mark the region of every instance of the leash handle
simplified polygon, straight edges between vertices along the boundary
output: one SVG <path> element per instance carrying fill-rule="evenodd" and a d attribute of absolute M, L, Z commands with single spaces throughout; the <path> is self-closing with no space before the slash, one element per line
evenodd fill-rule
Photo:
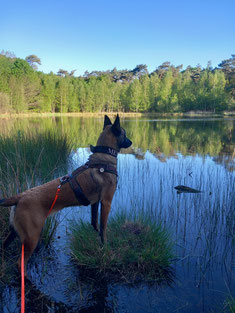
<path fill-rule="evenodd" d="M 21 313 L 25 313 L 25 284 L 24 267 L 24 244 L 22 244 L 22 248 L 21 261 Z"/>

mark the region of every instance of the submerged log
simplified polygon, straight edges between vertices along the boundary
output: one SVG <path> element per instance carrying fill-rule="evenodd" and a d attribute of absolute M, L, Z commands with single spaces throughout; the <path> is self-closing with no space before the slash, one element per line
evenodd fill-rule
<path fill-rule="evenodd" d="M 182 185 L 180 185 L 173 188 L 176 189 L 178 194 L 183 193 L 199 193 L 204 192 L 196 189 L 193 189 L 193 188 Z"/>

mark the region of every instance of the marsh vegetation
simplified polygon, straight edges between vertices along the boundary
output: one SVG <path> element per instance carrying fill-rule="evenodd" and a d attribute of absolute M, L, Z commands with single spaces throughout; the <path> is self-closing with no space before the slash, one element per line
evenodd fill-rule
<path fill-rule="evenodd" d="M 34 298 L 34 305 L 66 312 L 97 309 L 113 312 L 154 312 L 158 309 L 163 312 L 233 312 L 235 292 L 234 266 L 235 244 L 235 166 L 234 157 L 235 141 L 234 137 L 235 123 L 234 119 L 171 119 L 129 118 L 122 121 L 128 135 L 133 140 L 133 147 L 118 156 L 118 186 L 113 202 L 109 224 L 109 241 L 106 252 L 100 244 L 96 233 L 90 230 L 90 208 L 70 208 L 63 210 L 56 223 L 48 248 L 43 243 L 29 262 L 29 278 L 35 286 L 28 289 L 31 296 L 28 302 L 29 313 Z M 1 161 L 0 182 L 1 196 L 6 196 L 46 181 L 60 174 L 66 174 L 87 160 L 90 153 L 88 146 L 96 143 L 97 135 L 102 128 L 102 118 L 55 117 L 55 118 L 1 119 L 0 154 Z M 1 271 L 0 286 L 2 307 L 11 312 L 18 312 L 19 298 L 19 286 L 17 286 L 12 265 L 16 254 L 17 244 L 9 250 L 1 254 Z M 154 263 L 156 255 L 168 270 L 169 265 L 174 273 L 174 278 L 170 285 L 160 283 L 161 278 L 167 276 L 165 270 L 159 272 L 158 266 Z M 204 191 L 199 194 L 178 194 L 173 188 L 178 185 L 184 185 Z M 141 253 L 151 251 L 148 263 L 141 263 L 143 259 L 136 246 L 141 248 L 143 243 L 145 248 Z M 153 247 L 160 249 L 156 242 L 164 242 L 163 255 L 154 253 Z M 118 270 L 124 278 L 121 282 L 111 275 L 120 264 Z M 74 263 L 73 256 L 78 252 L 81 256 L 79 268 Z M 7 225 L 7 213 L 2 210 L 1 225 Z M 149 232 L 153 225 L 157 226 L 156 236 Z M 85 254 L 88 269 L 82 267 Z M 148 268 L 155 279 L 144 271 Z M 139 271 L 136 277 L 133 271 L 137 267 Z M 135 245 L 133 251 L 129 248 L 134 241 Z M 81 240 L 74 240 L 82 236 L 86 237 Z M 86 275 L 91 268 L 91 275 Z M 95 249 L 96 253 L 89 255 Z"/>
<path fill-rule="evenodd" d="M 132 283 L 141 281 L 168 282 L 172 281 L 172 274 L 171 265 L 173 258 L 172 240 L 170 240 L 169 235 L 162 225 L 156 223 L 146 216 L 130 217 L 125 212 L 120 215 L 111 218 L 109 222 L 108 236 L 109 240 L 105 247 L 101 243 L 98 234 L 94 231 L 89 223 L 85 223 L 81 220 L 75 221 L 71 224 L 71 252 L 74 260 L 78 265 L 83 275 L 88 275 L 92 277 L 105 278 L 111 281 L 131 282 Z"/>

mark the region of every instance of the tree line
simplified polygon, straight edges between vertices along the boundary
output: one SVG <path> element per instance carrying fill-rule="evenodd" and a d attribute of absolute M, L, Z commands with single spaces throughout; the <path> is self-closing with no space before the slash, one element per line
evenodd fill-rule
<path fill-rule="evenodd" d="M 13 112 L 97 112 L 104 111 L 109 112 L 113 111 L 134 112 L 156 112 L 163 113 L 186 112 L 196 110 L 218 112 L 235 109 L 235 54 L 228 59 L 221 62 L 216 68 L 212 68 L 209 61 L 206 68 L 189 66 L 184 70 L 182 65 L 174 66 L 169 62 L 165 62 L 157 67 L 155 71 L 149 73 L 147 66 L 143 64 L 137 66 L 132 70 L 120 70 L 114 69 L 106 71 L 99 71 L 85 72 L 83 76 L 74 77 L 75 70 L 69 72 L 60 68 L 57 74 L 52 73 L 46 74 L 37 70 L 37 64 L 41 64 L 41 59 L 34 55 L 27 56 L 25 60 L 18 58 L 12 53 L 2 51 L 0 55 L 0 113 Z"/>

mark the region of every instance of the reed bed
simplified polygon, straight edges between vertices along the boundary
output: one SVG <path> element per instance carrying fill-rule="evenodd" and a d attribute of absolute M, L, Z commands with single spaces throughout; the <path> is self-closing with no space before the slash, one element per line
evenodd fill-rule
<path fill-rule="evenodd" d="M 30 130 L 23 132 L 19 131 L 9 136 L 0 135 L 0 198 L 4 198 L 41 184 L 67 172 L 68 162 L 72 147 L 70 142 L 66 136 L 50 132 L 38 133 Z M 53 239 L 59 222 L 56 215 L 47 219 L 42 235 L 42 240 L 47 247 Z M 3 241 L 7 234 L 9 227 L 9 209 L 1 207 L 0 228 L 0 248 L 2 245 Z M 7 262 L 11 262 L 8 252 L 4 254 L 3 248 L 1 251 L 0 259 L 1 263 L 1 271 L 0 276 L 2 276 L 5 268 L 7 267 Z M 14 245 L 15 252 L 18 252 Z"/>
<path fill-rule="evenodd" d="M 0 190 L 3 191 L 12 193 L 21 191 L 51 179 L 66 169 L 69 155 L 71 151 L 71 145 L 67 137 L 56 133 L 51 132 L 37 133 L 29 130 L 24 132 L 18 131 L 10 136 L 0 136 Z M 13 185 L 16 187 L 14 191 Z"/>

